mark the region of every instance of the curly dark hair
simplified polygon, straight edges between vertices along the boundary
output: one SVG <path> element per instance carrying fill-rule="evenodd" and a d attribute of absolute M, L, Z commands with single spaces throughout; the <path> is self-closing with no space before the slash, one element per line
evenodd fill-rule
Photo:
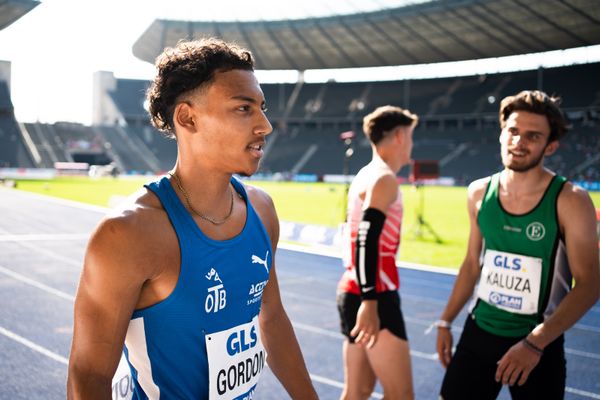
<path fill-rule="evenodd" d="M 499 121 L 502 129 L 504 129 L 506 122 L 511 114 L 516 111 L 524 111 L 545 116 L 547 118 L 550 128 L 550 134 L 548 139 L 548 143 L 553 141 L 562 139 L 569 129 L 569 124 L 564 114 L 560 108 L 561 98 L 552 96 L 538 90 L 524 90 L 513 96 L 506 97 L 501 101 L 499 113 Z"/>
<path fill-rule="evenodd" d="M 174 48 L 168 47 L 157 58 L 155 64 L 157 71 L 156 75 L 146 94 L 151 121 L 154 126 L 171 138 L 175 137 L 173 118 L 175 106 L 182 95 L 208 84 L 213 80 L 215 72 L 224 72 L 237 69 L 254 71 L 254 62 L 251 52 L 235 44 L 214 38 L 208 38 L 194 41 L 180 41 Z"/>
<path fill-rule="evenodd" d="M 363 118 L 363 130 L 366 135 L 373 144 L 377 144 L 382 140 L 386 133 L 399 126 L 415 126 L 418 122 L 418 116 L 405 109 L 389 105 L 379 107 Z"/>

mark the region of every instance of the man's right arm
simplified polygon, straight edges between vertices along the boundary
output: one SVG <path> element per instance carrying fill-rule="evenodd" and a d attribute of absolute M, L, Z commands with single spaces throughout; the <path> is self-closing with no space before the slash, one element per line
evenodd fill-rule
<path fill-rule="evenodd" d="M 468 189 L 468 211 L 470 226 L 470 231 L 466 256 L 461 266 L 454 285 L 453 289 L 443 313 L 441 315 L 440 320 L 451 323 L 462 309 L 473 293 L 476 284 L 480 275 L 480 268 L 479 261 L 482 245 L 482 237 L 477 222 L 477 214 L 489 179 L 482 179 L 472 183 Z M 437 343 L 436 346 L 439 359 L 444 368 L 450 363 L 453 340 L 449 327 L 440 327 L 438 329 Z"/>
<path fill-rule="evenodd" d="M 129 321 L 136 304 L 144 280 L 137 271 L 136 265 L 132 263 L 132 239 L 128 233 L 128 224 L 123 217 L 104 219 L 93 234 L 88 245 L 75 301 L 73 338 L 69 361 L 67 385 L 67 395 L 69 400 L 82 399 L 111 399 L 111 382 L 122 353 L 124 340 Z"/>

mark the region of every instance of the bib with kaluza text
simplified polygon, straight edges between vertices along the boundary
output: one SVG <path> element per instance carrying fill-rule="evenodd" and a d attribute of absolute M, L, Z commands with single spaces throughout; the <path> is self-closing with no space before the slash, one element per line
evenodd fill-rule
<path fill-rule="evenodd" d="M 490 250 L 486 250 L 477 293 L 480 299 L 500 309 L 514 313 L 531 315 L 538 312 L 538 303 L 541 284 L 542 259 L 505 252 Z"/>

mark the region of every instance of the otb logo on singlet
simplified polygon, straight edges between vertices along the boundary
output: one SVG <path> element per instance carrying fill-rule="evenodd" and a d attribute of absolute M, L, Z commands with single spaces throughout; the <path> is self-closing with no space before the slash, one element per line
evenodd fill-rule
<path fill-rule="evenodd" d="M 217 282 L 219 283 L 207 289 L 208 293 L 205 302 L 205 309 L 206 313 L 217 312 L 225 308 L 226 304 L 226 291 L 217 271 L 213 267 L 205 276 L 207 280 Z"/>
<path fill-rule="evenodd" d="M 542 239 L 545 235 L 545 229 L 544 225 L 539 222 L 534 222 L 530 224 L 529 224 L 526 229 L 526 234 L 528 238 L 532 241 L 538 241 Z"/>

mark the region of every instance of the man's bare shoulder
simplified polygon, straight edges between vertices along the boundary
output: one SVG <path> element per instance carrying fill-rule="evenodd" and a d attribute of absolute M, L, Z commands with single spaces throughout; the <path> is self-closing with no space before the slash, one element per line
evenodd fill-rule
<path fill-rule="evenodd" d="M 157 197 L 152 192 L 145 188 L 142 188 L 130 196 L 116 208 L 112 210 L 106 215 L 98 226 L 98 230 L 110 228 L 111 231 L 134 235 L 142 233 L 146 235 L 151 232 L 145 231 L 148 226 L 166 217 L 165 211 Z"/>
<path fill-rule="evenodd" d="M 173 241 L 174 234 L 165 211 L 157 197 L 147 189 L 141 189 L 126 200 L 117 208 L 109 212 L 100 222 L 91 236 L 86 256 L 86 264 L 95 265 L 101 265 L 103 269 L 113 266 L 123 269 L 130 265 L 137 267 L 144 265 L 148 268 L 147 272 L 151 275 L 154 263 L 150 261 L 169 243 Z"/>
<path fill-rule="evenodd" d="M 249 201 L 255 209 L 271 238 L 276 241 L 279 235 L 279 222 L 274 203 L 269 194 L 262 189 L 255 186 L 242 183 L 244 185 Z"/>
<path fill-rule="evenodd" d="M 470 183 L 467 190 L 469 198 L 476 198 L 481 199 L 483 196 L 492 177 L 488 177 L 482 178 L 474 181 Z"/>
<path fill-rule="evenodd" d="M 559 218 L 561 214 L 570 215 L 580 212 L 588 213 L 593 216 L 594 212 L 594 208 L 592 200 L 589 194 L 586 190 L 579 186 L 567 181 L 564 185 L 558 197 L 558 202 Z"/>
<path fill-rule="evenodd" d="M 567 181 L 564 186 L 558 198 L 564 199 L 564 201 L 568 202 L 574 205 L 586 203 L 591 201 L 591 198 L 589 194 L 586 190 L 579 186 Z"/>
<path fill-rule="evenodd" d="M 249 200 L 254 207 L 265 211 L 269 211 L 274 210 L 274 204 L 272 199 L 268 193 L 262 189 L 258 187 L 244 183 L 242 183 L 247 193 Z"/>

